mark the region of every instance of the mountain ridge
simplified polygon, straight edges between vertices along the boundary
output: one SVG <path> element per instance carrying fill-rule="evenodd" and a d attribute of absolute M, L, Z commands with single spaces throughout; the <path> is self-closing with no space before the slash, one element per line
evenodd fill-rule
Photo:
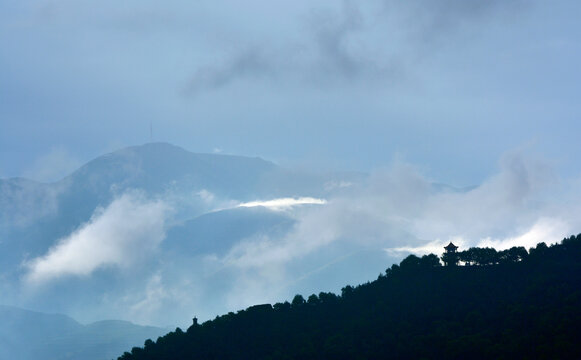
<path fill-rule="evenodd" d="M 219 158 L 235 159 L 254 160 L 275 166 L 277 165 L 272 162 L 264 159 L 258 156 L 250 156 L 226 154 L 199 152 L 194 152 L 187 150 L 182 147 L 166 142 L 153 142 L 140 145 L 134 145 L 123 147 L 118 149 L 98 156 L 93 158 L 69 173 L 65 175 L 60 179 L 53 181 L 45 182 L 22 176 L 6 177 L 0 178 L 0 181 L 11 182 L 25 181 L 33 183 L 49 185 L 61 182 L 71 177 L 75 176 L 76 173 L 84 171 L 99 162 L 105 160 L 118 157 L 123 154 L 127 155 L 133 152 L 141 153 L 152 150 L 153 148 L 162 149 L 166 151 L 170 150 L 175 154 L 180 153 L 197 156 L 208 159 Z"/>
<path fill-rule="evenodd" d="M 7 302 L 46 311 L 74 312 L 76 307 L 67 307 L 68 301 L 59 301 L 59 294 L 66 290 L 70 297 L 70 302 L 92 303 L 103 314 L 99 294 L 107 292 L 108 296 L 115 296 L 128 291 L 126 281 L 132 276 L 140 276 L 144 285 L 163 269 L 177 272 L 177 268 L 167 264 L 176 263 L 187 266 L 215 258 L 216 254 L 225 255 L 236 242 L 275 235 L 280 238 L 293 229 L 294 217 L 293 211 L 274 212 L 267 209 L 233 209 L 240 203 L 284 197 L 326 197 L 334 191 L 348 191 L 347 186 L 329 190 L 328 183 L 345 185 L 358 182 L 361 174 L 339 173 L 311 173 L 284 169 L 262 158 L 220 154 L 194 153 L 177 146 L 166 143 L 152 143 L 124 148 L 95 158 L 58 182 L 42 183 L 20 178 L 0 179 L 0 274 L 6 281 L 0 285 Z M 162 231 L 165 237 L 157 239 L 156 255 L 140 262 L 128 271 L 120 265 L 98 267 L 87 276 L 66 273 L 40 289 L 41 296 L 20 296 L 31 265 L 36 260 L 45 258 L 61 243 L 84 236 L 83 229 L 90 228 L 119 200 L 124 200 L 126 211 L 160 202 L 167 208 Z M 235 285 L 228 281 L 225 272 L 220 272 L 222 278 L 212 281 L 221 284 L 222 297 L 226 287 Z M 229 236 L 235 228 L 239 236 Z M 92 231 L 92 238 L 100 236 Z M 217 213 L 218 209 L 230 209 Z M 115 233 L 119 237 L 126 233 Z M 123 212 L 115 215 L 123 217 Z"/>
<path fill-rule="evenodd" d="M 507 358 L 527 359 L 580 358 L 581 350 L 578 345 L 578 329 L 581 323 L 581 233 L 549 246 L 542 242 L 527 252 L 522 248 L 511 248 L 522 255 L 517 258 L 504 258 L 511 252 L 494 253 L 487 249 L 470 248 L 473 253 L 489 253 L 492 257 L 480 260 L 482 265 L 462 266 L 443 266 L 435 255 L 409 256 L 398 265 L 393 265 L 375 280 L 355 287 L 345 286 L 339 296 L 332 293 L 313 294 L 306 299 L 297 294 L 291 302 L 255 305 L 234 313 L 225 314 L 199 325 L 195 320 L 185 333 L 179 328 L 155 341 L 146 340 L 143 347 L 136 347 L 120 356 L 118 360 L 180 359 L 376 359 L 383 358 L 406 359 L 474 359 Z"/>

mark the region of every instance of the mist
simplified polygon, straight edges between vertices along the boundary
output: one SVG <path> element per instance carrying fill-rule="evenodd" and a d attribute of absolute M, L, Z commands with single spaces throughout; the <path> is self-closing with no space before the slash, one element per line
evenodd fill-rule
<path fill-rule="evenodd" d="M 300 1 L 281 3 L 218 1 L 118 2 L 61 1 L 13 2 L 0 0 L 0 259 L 0 304 L 47 313 L 63 313 L 83 323 L 117 318 L 147 325 L 188 327 L 194 315 L 202 321 L 256 304 L 277 302 L 370 281 L 409 254 L 440 254 L 450 241 L 464 249 L 475 246 L 501 249 L 555 242 L 580 231 L 581 164 L 578 158 L 581 109 L 576 94 L 581 93 L 581 31 L 577 17 L 581 4 L 568 0 L 545 2 L 537 0 L 479 1 L 443 0 Z"/>
<path fill-rule="evenodd" d="M 53 306 L 83 321 L 93 321 L 103 318 L 117 318 L 161 326 L 185 325 L 194 314 L 201 319 L 210 319 L 219 314 L 240 309 L 258 303 L 284 301 L 299 293 L 306 295 L 322 291 L 339 291 L 344 285 L 368 281 L 409 254 L 441 254 L 445 245 L 452 241 L 463 249 L 476 246 L 504 249 L 514 246 L 534 247 L 539 242 L 555 243 L 581 226 L 576 216 L 581 191 L 579 178 L 565 178 L 557 174 L 553 162 L 539 156 L 528 146 L 506 152 L 499 160 L 497 170 L 480 184 L 463 189 L 441 184 L 425 174 L 419 166 L 395 157 L 388 166 L 356 178 L 336 178 L 320 182 L 318 194 L 304 186 L 302 196 L 279 197 L 264 195 L 251 201 L 242 201 L 215 191 L 191 188 L 184 192 L 179 180 L 163 192 L 151 193 L 144 189 L 115 187 L 111 201 L 97 207 L 89 218 L 34 257 L 25 258 L 18 269 L 18 283 L 13 285 L 5 300 L 12 304 L 49 309 Z M 57 294 L 65 288 L 71 293 L 70 300 L 62 304 Z M 136 164 L 139 157 L 121 153 L 124 159 Z M 219 229 L 230 227 L 234 230 L 221 233 Z M 142 172 L 139 167 L 130 167 L 132 172 Z"/>

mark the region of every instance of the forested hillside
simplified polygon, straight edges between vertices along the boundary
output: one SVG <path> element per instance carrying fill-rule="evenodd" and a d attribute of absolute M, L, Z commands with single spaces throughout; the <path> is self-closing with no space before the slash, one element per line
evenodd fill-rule
<path fill-rule="evenodd" d="M 330 293 L 309 296 L 306 300 L 298 294 L 291 302 L 255 306 L 199 324 L 195 323 L 185 332 L 179 329 L 154 341 L 146 340 L 144 348 L 135 348 L 121 356 L 118 360 L 165 359 L 393 359 L 537 358 L 566 359 L 581 358 L 581 239 L 581 234 L 551 246 L 541 243 L 528 251 L 518 247 L 500 253 L 492 249 L 471 249 L 458 253 L 456 259 L 444 258 L 450 266 L 441 266 L 436 255 L 428 255 L 421 258 L 411 255 L 379 276 L 375 281 L 354 287 L 344 287 L 340 296 Z"/>

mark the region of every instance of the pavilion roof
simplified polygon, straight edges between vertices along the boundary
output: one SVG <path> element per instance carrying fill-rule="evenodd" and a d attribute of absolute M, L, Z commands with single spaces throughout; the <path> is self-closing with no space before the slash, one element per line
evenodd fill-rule
<path fill-rule="evenodd" d="M 451 242 L 445 247 L 444 248 L 444 249 L 449 250 L 455 250 L 459 247 L 455 245 Z"/>

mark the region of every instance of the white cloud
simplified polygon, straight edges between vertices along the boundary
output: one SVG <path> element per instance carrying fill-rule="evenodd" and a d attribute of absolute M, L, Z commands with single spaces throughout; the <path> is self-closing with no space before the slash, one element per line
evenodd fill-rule
<path fill-rule="evenodd" d="M 485 238 L 479 241 L 477 245 L 479 247 L 492 247 L 498 250 L 502 250 L 510 248 L 514 246 L 523 246 L 528 249 L 535 246 L 541 242 L 545 242 L 549 244 L 559 241 L 569 235 L 570 227 L 566 221 L 554 218 L 541 218 L 527 231 L 517 236 L 500 239 Z"/>
<path fill-rule="evenodd" d="M 466 242 L 461 238 L 453 238 L 447 241 L 445 240 L 435 240 L 419 246 L 406 246 L 390 248 L 386 248 L 385 251 L 389 254 L 393 256 L 402 256 L 403 254 L 407 254 L 422 255 L 431 253 L 440 255 L 439 254 L 443 253 L 443 249 L 450 241 L 459 247 L 463 247 Z"/>
<path fill-rule="evenodd" d="M 430 253 L 441 255 L 445 247 L 450 241 L 459 246 L 460 250 L 464 250 L 470 247 L 490 247 L 499 250 L 504 250 L 517 246 L 522 246 L 528 249 L 535 246 L 541 242 L 545 242 L 549 244 L 557 242 L 569 235 L 570 228 L 569 224 L 564 220 L 555 218 L 541 218 L 528 229 L 519 235 L 502 238 L 483 237 L 479 239 L 471 240 L 459 236 L 448 238 L 444 240 L 439 239 L 417 246 L 406 246 L 387 248 L 385 249 L 388 254 L 395 256 L 400 256 L 411 253 L 417 255 L 422 255 Z"/>
<path fill-rule="evenodd" d="M 289 264 L 336 242 L 348 243 L 356 247 L 369 247 L 387 250 L 388 255 L 401 256 L 405 253 L 441 253 L 444 245 L 451 241 L 462 247 L 479 246 L 493 246 L 500 249 L 516 246 L 530 247 L 541 241 L 550 242 L 558 241 L 581 224 L 572 214 L 576 214 L 567 203 L 561 203 L 559 199 L 565 198 L 568 202 L 577 203 L 581 194 L 577 188 L 570 189 L 567 196 L 558 196 L 564 190 L 550 174 L 554 173 L 548 164 L 528 156 L 521 151 L 508 153 L 501 161 L 500 171 L 479 186 L 467 191 L 435 191 L 430 181 L 411 165 L 396 161 L 391 168 L 372 174 L 365 185 L 323 203 L 321 207 L 305 209 L 296 213 L 297 223 L 293 230 L 280 239 L 264 236 L 252 238 L 235 245 L 222 260 L 224 264 L 241 269 L 258 269 Z M 267 203 L 275 208 L 279 203 L 287 204 L 288 198 Z M 249 203 L 257 207 L 268 202 Z"/>
<path fill-rule="evenodd" d="M 302 197 L 298 198 L 280 198 L 271 200 L 261 201 L 255 201 L 243 203 L 239 204 L 238 207 L 265 207 L 275 211 L 283 211 L 298 205 L 322 205 L 326 204 L 326 200 L 309 197 Z"/>
<path fill-rule="evenodd" d="M 169 208 L 163 201 L 148 201 L 140 194 L 136 192 L 129 192 L 114 200 L 106 209 L 97 209 L 89 221 L 67 237 L 62 239 L 43 256 L 34 259 L 26 263 L 27 273 L 24 277 L 28 283 L 36 284 L 45 282 L 69 275 L 80 276 L 87 276 L 100 268 L 108 266 L 122 266 L 129 264 L 143 254 L 153 249 L 165 237 L 164 228 L 165 218 Z"/>
<path fill-rule="evenodd" d="M 310 221 L 302 217 L 300 223 L 286 236 L 281 239 L 272 238 L 267 236 L 261 236 L 244 241 L 232 247 L 228 254 L 223 258 L 223 262 L 227 265 L 243 268 L 258 268 L 267 265 L 271 265 L 284 264 L 291 260 L 309 253 L 331 242 L 337 238 L 337 233 L 333 227 L 325 227 L 325 223 L 316 223 L 316 220 Z M 313 235 L 316 235 L 316 240 L 313 240 Z"/>

